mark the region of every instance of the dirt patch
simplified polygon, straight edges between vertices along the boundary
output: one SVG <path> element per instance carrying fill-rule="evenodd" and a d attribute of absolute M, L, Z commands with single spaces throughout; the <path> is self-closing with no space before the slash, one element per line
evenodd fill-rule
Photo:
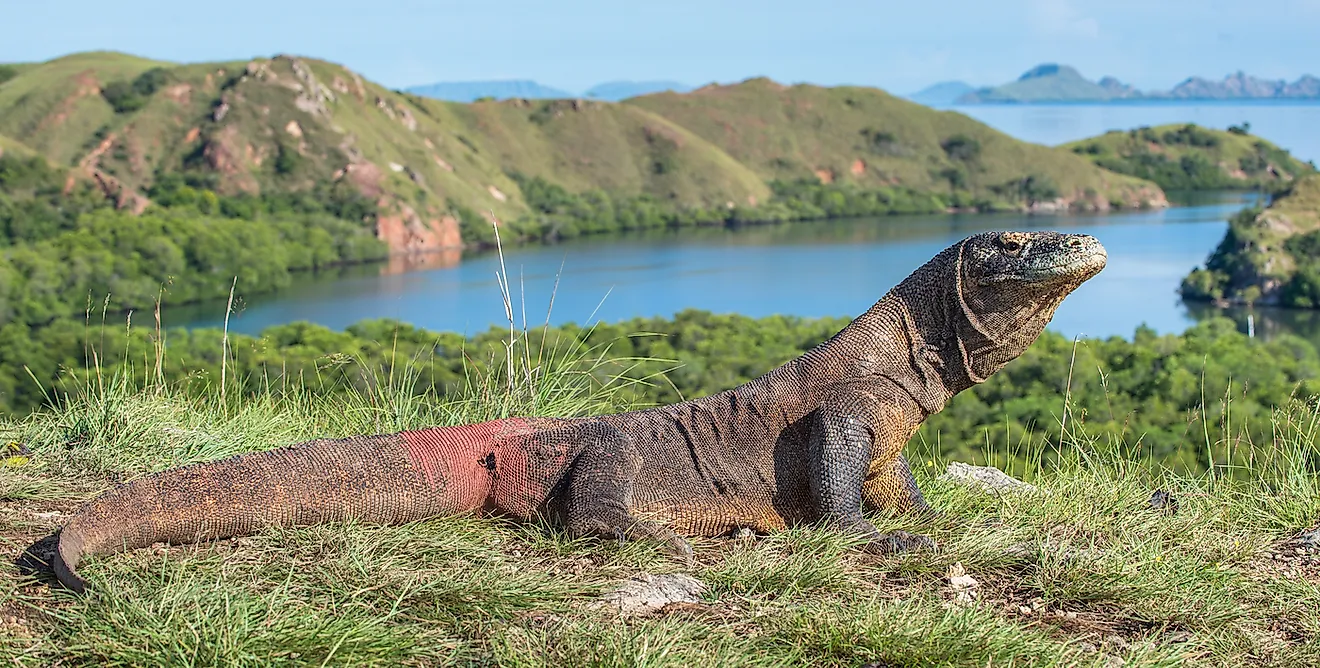
<path fill-rule="evenodd" d="M 830 184 L 834 182 L 835 178 L 835 174 L 833 170 L 829 169 L 817 169 L 813 172 L 822 184 Z"/>
<path fill-rule="evenodd" d="M 259 185 L 247 170 L 246 162 L 250 161 L 245 142 L 241 144 L 240 132 L 233 126 L 227 126 L 206 139 L 202 153 L 204 159 L 212 170 L 226 177 L 225 181 L 232 189 L 253 194 L 259 192 Z"/>
<path fill-rule="evenodd" d="M 185 83 L 180 83 L 165 88 L 162 92 L 165 97 L 182 106 L 190 104 L 190 95 L 192 91 L 192 85 Z"/>
<path fill-rule="evenodd" d="M 384 190 L 380 184 L 383 178 L 383 173 L 379 167 L 370 162 L 356 162 L 348 164 L 344 169 L 344 174 L 361 194 L 370 197 L 379 197 Z"/>
<path fill-rule="evenodd" d="M 660 127 L 644 126 L 643 131 L 646 141 L 653 144 L 657 142 L 661 142 L 670 144 L 674 147 L 681 148 L 684 144 L 682 136 L 677 132 L 669 128 L 661 126 Z"/>
<path fill-rule="evenodd" d="M 862 159 L 858 158 L 853 161 L 850 167 L 850 173 L 854 176 L 862 176 L 866 171 L 867 165 Z"/>

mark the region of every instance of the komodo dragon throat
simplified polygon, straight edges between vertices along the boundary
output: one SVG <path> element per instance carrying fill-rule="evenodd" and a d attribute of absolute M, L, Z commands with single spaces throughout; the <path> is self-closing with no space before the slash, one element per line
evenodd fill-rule
<path fill-rule="evenodd" d="M 61 583 L 81 593 L 87 585 L 74 571 L 84 555 L 109 553 L 163 542 L 178 543 L 252 534 L 268 527 L 347 521 L 393 524 L 470 511 L 557 522 L 571 533 L 656 541 L 685 556 L 692 550 L 681 535 L 719 536 L 742 527 L 764 532 L 811 522 L 858 536 L 870 551 L 895 551 L 931 544 L 928 538 L 901 532 L 882 534 L 862 515 L 863 510 L 928 511 L 901 451 L 925 417 L 940 410 L 955 394 L 980 382 L 1020 354 L 1038 337 L 1065 296 L 1104 267 L 1107 253 L 1094 237 L 1073 234 L 1004 232 L 974 235 L 940 252 L 828 341 L 761 377 L 721 393 L 668 406 L 592 418 L 519 418 L 382 435 L 320 440 L 163 472 L 122 485 L 85 504 L 60 533 L 54 569 Z"/>

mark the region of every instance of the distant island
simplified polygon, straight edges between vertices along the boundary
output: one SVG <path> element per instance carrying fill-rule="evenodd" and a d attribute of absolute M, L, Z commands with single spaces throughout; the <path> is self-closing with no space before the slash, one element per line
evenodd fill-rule
<path fill-rule="evenodd" d="M 929 106 L 946 106 L 954 103 L 963 96 L 976 91 L 975 87 L 963 81 L 946 81 L 934 84 L 922 90 L 907 96 L 910 101 Z"/>
<path fill-rule="evenodd" d="M 406 92 L 435 99 L 457 102 L 473 102 L 487 100 L 526 99 L 554 99 L 583 98 L 607 101 L 618 101 L 643 95 L 669 91 L 682 93 L 694 90 L 694 86 L 672 81 L 612 81 L 598 84 L 578 94 L 541 84 L 531 80 L 491 80 L 487 81 L 441 82 L 405 88 Z"/>
<path fill-rule="evenodd" d="M 1259 78 L 1238 71 L 1217 81 L 1191 76 L 1169 90 L 1141 91 L 1109 75 L 1093 82 L 1071 66 L 1048 63 L 1033 67 L 1014 81 L 999 86 L 976 88 L 962 81 L 942 82 L 907 96 L 913 101 L 933 106 L 956 104 L 1053 103 L 1063 102 L 1124 103 L 1229 100 L 1320 100 L 1320 78 L 1307 74 L 1292 82 Z"/>

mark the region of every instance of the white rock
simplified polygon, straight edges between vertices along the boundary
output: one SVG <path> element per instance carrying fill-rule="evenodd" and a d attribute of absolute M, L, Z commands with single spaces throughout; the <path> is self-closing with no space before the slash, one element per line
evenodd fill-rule
<path fill-rule="evenodd" d="M 657 612 L 670 603 L 696 603 L 707 587 L 704 583 L 686 574 L 677 574 L 654 575 L 643 573 L 605 593 L 595 606 L 613 608 L 624 615 Z"/>
<path fill-rule="evenodd" d="M 1016 479 L 993 467 L 985 467 L 975 466 L 959 462 L 951 462 L 940 479 L 950 480 L 991 493 L 996 494 L 1012 491 L 1037 492 L 1037 487 Z"/>

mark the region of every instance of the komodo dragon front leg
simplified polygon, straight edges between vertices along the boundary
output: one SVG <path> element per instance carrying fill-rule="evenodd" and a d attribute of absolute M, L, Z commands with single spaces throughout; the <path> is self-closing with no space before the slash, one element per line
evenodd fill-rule
<path fill-rule="evenodd" d="M 935 510 L 928 505 L 918 487 L 906 458 L 900 454 L 889 462 L 873 459 L 871 463 L 870 471 L 862 487 L 862 500 L 864 509 L 915 515 L 922 518 L 942 517 L 941 513 Z"/>
<path fill-rule="evenodd" d="M 889 508 L 900 511 L 929 510 L 916 485 L 909 468 L 899 453 L 910 435 L 902 423 L 896 399 L 858 388 L 830 393 L 813 415 L 808 446 L 808 473 L 810 490 L 824 524 L 864 539 L 868 551 L 887 553 L 935 547 L 930 538 L 901 531 L 884 534 L 862 516 L 863 499 L 870 508 Z"/>

